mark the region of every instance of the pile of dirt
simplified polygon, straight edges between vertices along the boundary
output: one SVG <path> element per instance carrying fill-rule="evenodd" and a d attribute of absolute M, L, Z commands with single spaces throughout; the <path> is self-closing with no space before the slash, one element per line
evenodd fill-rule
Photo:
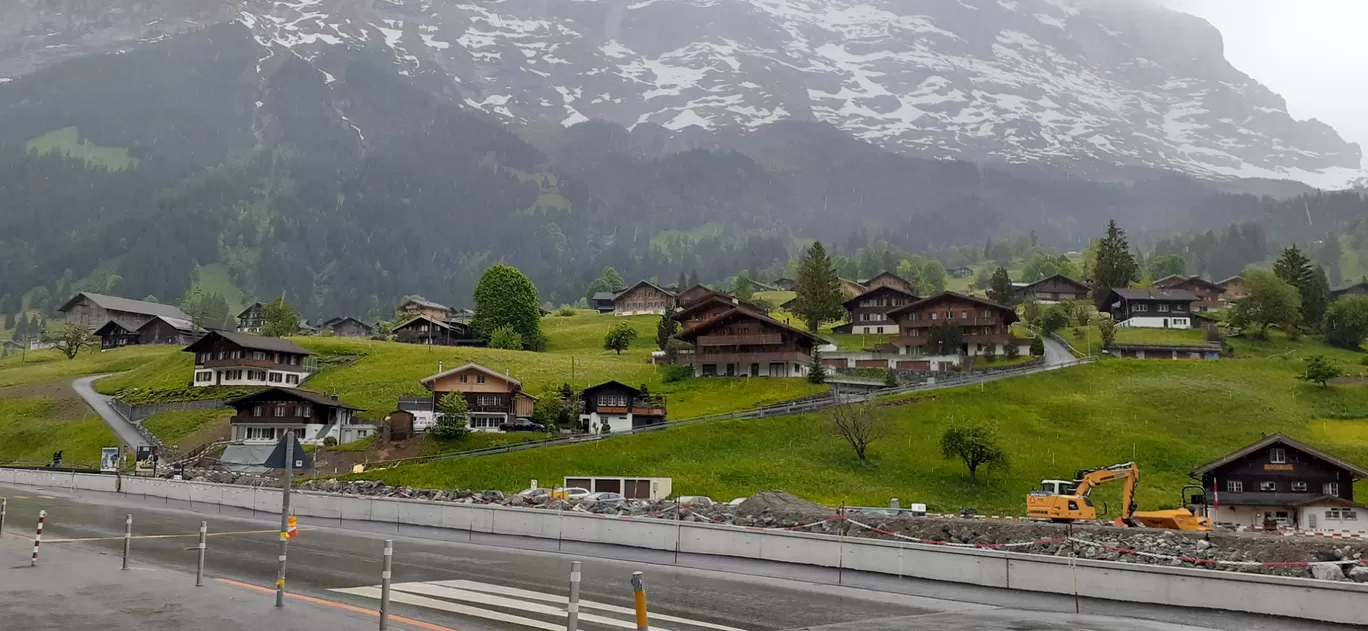
<path fill-rule="evenodd" d="M 762 491 L 745 500 L 731 511 L 736 514 L 755 517 L 760 515 L 792 519 L 803 523 L 836 515 L 836 510 L 800 498 L 788 492 L 777 491 Z"/>

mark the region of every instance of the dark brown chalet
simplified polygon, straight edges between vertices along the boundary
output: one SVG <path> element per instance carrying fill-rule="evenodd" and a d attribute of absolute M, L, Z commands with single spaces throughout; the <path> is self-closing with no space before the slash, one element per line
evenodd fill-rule
<path fill-rule="evenodd" d="M 985 353 L 991 348 L 993 353 L 1000 356 L 1007 352 L 1006 347 L 1015 343 L 1008 327 L 1019 319 L 1015 310 L 1011 307 L 984 299 L 947 291 L 890 311 L 887 315 L 896 322 L 899 328 L 898 334 L 891 341 L 901 354 L 913 357 L 925 357 L 923 365 L 908 365 L 909 370 L 946 370 L 952 365 L 958 365 L 960 356 L 974 356 Z M 937 349 L 930 346 L 932 329 L 946 325 L 960 328 L 963 340 L 959 349 Z"/>
<path fill-rule="evenodd" d="M 139 345 L 139 336 L 136 330 L 130 330 L 114 320 L 110 320 L 93 333 L 101 340 L 101 350 L 109 350 L 131 345 Z"/>
<path fill-rule="evenodd" d="M 1067 301 L 1086 300 L 1091 292 L 1089 287 L 1063 275 L 1057 274 L 1014 289 L 1015 296 L 1018 301 L 1023 301 L 1030 299 L 1040 303 L 1051 304 Z"/>
<path fill-rule="evenodd" d="M 192 386 L 268 386 L 295 388 L 310 374 L 307 358 L 313 353 L 288 340 L 226 331 L 211 331 L 182 350 L 195 355 L 195 369 Z"/>
<path fill-rule="evenodd" d="M 609 381 L 585 389 L 581 395 L 582 409 L 579 419 L 583 428 L 590 434 L 604 433 L 606 425 L 608 431 L 622 431 L 666 423 L 666 405 L 663 397 L 651 395 L 644 385 L 638 389 L 616 381 Z"/>
<path fill-rule="evenodd" d="M 1184 276 L 1172 275 L 1157 280 L 1153 283 L 1157 288 L 1187 291 L 1195 296 L 1197 300 L 1191 306 L 1192 310 L 1197 312 L 1210 311 L 1226 307 L 1224 296 L 1226 289 L 1222 285 L 1208 281 L 1198 276 Z"/>
<path fill-rule="evenodd" d="M 1367 280 L 1342 288 L 1330 291 L 1330 296 L 1333 301 L 1344 296 L 1368 296 L 1368 280 Z"/>
<path fill-rule="evenodd" d="M 1273 524 L 1307 530 L 1333 529 L 1363 532 L 1368 529 L 1368 512 L 1354 501 L 1354 482 L 1368 477 L 1368 470 L 1281 434 L 1273 434 L 1192 471 L 1191 476 L 1199 481 L 1204 489 L 1212 521 L 1257 529 Z"/>
<path fill-rule="evenodd" d="M 188 320 L 163 316 L 155 316 L 136 331 L 139 344 L 166 344 L 183 345 L 190 344 L 206 331 Z"/>
<path fill-rule="evenodd" d="M 614 313 L 618 316 L 647 315 L 663 315 L 674 310 L 676 303 L 676 296 L 674 292 L 647 281 L 640 281 L 635 285 L 617 294 L 614 299 Z"/>
<path fill-rule="evenodd" d="M 849 314 L 849 322 L 832 328 L 834 333 L 875 334 L 896 334 L 899 326 L 887 316 L 889 312 L 917 301 L 918 297 L 902 289 L 889 285 L 877 285 L 866 292 L 846 301 L 843 305 Z M 870 281 L 872 283 L 884 277 L 880 276 Z"/>
<path fill-rule="evenodd" d="M 686 307 L 698 301 L 722 294 L 723 293 L 700 284 L 696 284 L 680 292 L 676 296 L 676 304 L 680 307 Z"/>
<path fill-rule="evenodd" d="M 1193 315 L 1191 306 L 1198 298 L 1189 291 L 1178 289 L 1118 288 L 1112 288 L 1097 306 L 1099 311 L 1108 313 L 1119 326 L 1146 328 L 1172 328 L 1183 329 L 1194 328 L 1202 324 L 1199 317 Z"/>
<path fill-rule="evenodd" d="M 232 441 L 237 443 L 254 444 L 268 444 L 277 442 L 281 437 L 293 432 L 301 443 L 307 445 L 321 445 L 330 437 L 343 444 L 368 436 L 376 430 L 375 425 L 355 422 L 355 413 L 362 410 L 325 394 L 299 388 L 269 388 L 262 391 L 229 401 L 227 405 L 237 411 L 230 419 Z"/>
<path fill-rule="evenodd" d="M 806 375 L 810 366 L 813 347 L 823 342 L 817 336 L 743 307 L 735 307 L 716 316 L 685 329 L 674 337 L 694 346 L 695 351 L 688 358 L 697 376 L 745 376 L 796 377 Z"/>
<path fill-rule="evenodd" d="M 741 300 L 731 295 L 713 291 L 711 294 L 701 299 L 696 300 L 673 315 L 680 324 L 682 329 L 686 329 L 737 307 L 744 308 L 757 313 L 764 313 L 763 309 L 746 301 Z"/>
<path fill-rule="evenodd" d="M 400 325 L 393 330 L 395 341 L 402 343 L 441 346 L 485 346 L 489 342 L 475 333 L 469 325 L 457 322 L 436 320 L 426 315 L 421 315 Z"/>
<path fill-rule="evenodd" d="M 326 321 L 320 325 L 321 331 L 329 332 L 338 337 L 355 338 L 369 338 L 375 334 L 375 328 L 353 317 L 338 317 Z"/>

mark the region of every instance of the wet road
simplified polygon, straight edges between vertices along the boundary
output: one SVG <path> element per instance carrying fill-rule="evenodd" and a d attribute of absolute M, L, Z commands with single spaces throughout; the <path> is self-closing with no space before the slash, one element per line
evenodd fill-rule
<path fill-rule="evenodd" d="M 580 629 L 632 629 L 630 573 L 645 571 L 654 628 L 681 631 L 770 631 L 819 628 L 830 631 L 1051 629 L 1113 631 L 1177 631 L 1181 629 L 1333 629 L 1338 627 L 1231 614 L 1104 602 L 1082 602 L 1083 612 L 1102 615 L 1073 615 L 1074 599 L 845 572 L 846 587 L 807 582 L 830 579 L 835 570 L 686 555 L 676 562 L 670 553 L 370 523 L 318 523 L 303 519 L 301 535 L 290 544 L 289 590 L 353 606 L 375 609 L 384 538 L 394 539 L 395 611 L 406 617 L 460 630 L 563 629 L 570 560 L 583 560 L 582 598 L 586 603 Z M 202 519 L 209 522 L 208 575 L 268 587 L 275 581 L 278 517 L 215 506 L 194 506 L 120 495 L 58 489 L 0 488 L 0 496 L 10 497 L 6 536 L 31 534 L 33 518 L 41 508 L 49 513 L 42 550 L 45 555 L 61 555 L 66 545 L 108 553 L 109 563 L 119 564 L 125 514 L 135 514 L 133 557 L 136 563 L 193 571 L 195 534 Z"/>

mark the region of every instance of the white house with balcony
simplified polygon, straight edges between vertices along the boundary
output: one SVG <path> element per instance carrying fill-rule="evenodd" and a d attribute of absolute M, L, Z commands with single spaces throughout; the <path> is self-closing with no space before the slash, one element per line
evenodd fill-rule
<path fill-rule="evenodd" d="M 289 340 L 225 331 L 211 331 L 183 350 L 195 355 L 195 367 L 191 384 L 196 387 L 221 386 L 251 386 L 297 388 L 309 375 L 311 370 L 308 359 L 313 353 Z"/>

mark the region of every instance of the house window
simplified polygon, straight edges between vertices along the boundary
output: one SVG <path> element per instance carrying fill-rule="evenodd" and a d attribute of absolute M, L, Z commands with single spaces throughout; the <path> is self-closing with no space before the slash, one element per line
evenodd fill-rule
<path fill-rule="evenodd" d="M 1138 312 L 1147 312 L 1149 304 L 1140 303 L 1142 304 L 1137 304 L 1133 305 L 1133 311 Z"/>
<path fill-rule="evenodd" d="M 268 381 L 272 383 L 279 383 L 283 381 L 283 377 L 282 373 L 274 372 L 269 373 L 269 377 Z"/>
<path fill-rule="evenodd" d="M 933 320 L 937 320 L 938 318 L 938 313 L 936 312 L 931 312 L 930 315 L 930 319 Z"/>
<path fill-rule="evenodd" d="M 263 410 L 262 406 L 255 406 L 253 409 L 253 417 L 261 417 L 263 414 Z"/>
<path fill-rule="evenodd" d="M 464 374 L 463 374 L 459 376 L 459 382 L 463 384 L 469 383 L 468 382 L 468 375 Z"/>
<path fill-rule="evenodd" d="M 212 381 L 213 377 L 213 372 L 211 371 L 196 372 L 196 382 L 207 382 Z"/>
<path fill-rule="evenodd" d="M 922 319 L 921 316 L 922 315 L 920 312 L 916 312 L 911 314 L 911 318 L 909 318 L 913 321 L 918 321 Z"/>
<path fill-rule="evenodd" d="M 1227 489 L 1227 492 L 1234 493 L 1243 493 L 1243 482 L 1238 480 L 1228 480 L 1226 485 Z"/>
<path fill-rule="evenodd" d="M 289 357 L 289 364 L 293 366 L 299 364 L 300 358 L 293 355 Z"/>
<path fill-rule="evenodd" d="M 282 405 L 276 405 L 273 410 L 275 417 L 281 418 L 285 417 L 286 406 Z"/>
<path fill-rule="evenodd" d="M 286 383 L 288 384 L 297 385 L 299 382 L 299 376 L 294 374 L 286 375 Z"/>
<path fill-rule="evenodd" d="M 1270 459 L 1270 463 L 1279 464 L 1287 463 L 1285 449 L 1281 448 L 1274 448 L 1269 451 Z"/>
<path fill-rule="evenodd" d="M 1158 305 L 1158 311 L 1162 313 L 1169 312 L 1170 310 L 1170 305 L 1166 303 L 1162 303 Z"/>
<path fill-rule="evenodd" d="M 491 395 L 482 395 L 477 398 L 477 405 L 484 406 L 495 406 L 499 405 L 499 397 Z"/>
<path fill-rule="evenodd" d="M 879 334 L 883 334 L 884 332 L 884 327 L 880 327 L 877 327 L 877 333 Z"/>
<path fill-rule="evenodd" d="M 299 406 L 299 415 L 305 418 L 312 418 L 312 406 Z"/>
<path fill-rule="evenodd" d="M 1259 490 L 1262 492 L 1277 492 L 1277 485 L 1276 481 L 1259 481 Z"/>
<path fill-rule="evenodd" d="M 486 383 L 486 380 L 485 375 L 481 374 L 476 376 L 476 380 L 477 384 L 482 384 Z"/>
<path fill-rule="evenodd" d="M 989 318 L 992 317 L 992 311 L 986 309 L 981 312 L 981 317 L 985 318 Z"/>
<path fill-rule="evenodd" d="M 1343 520 L 1348 521 L 1353 521 L 1357 519 L 1356 510 L 1345 508 L 1328 509 L 1325 514 L 1326 521 L 1332 520 L 1337 521 Z"/>
<path fill-rule="evenodd" d="M 1303 492 L 1307 491 L 1308 486 L 1305 481 L 1295 481 L 1290 483 L 1290 487 L 1292 491 L 1297 492 Z"/>
<path fill-rule="evenodd" d="M 1337 497 L 1339 496 L 1339 485 L 1335 482 L 1328 482 L 1323 484 L 1323 495 Z"/>
<path fill-rule="evenodd" d="M 241 350 L 235 350 L 231 352 L 231 359 L 242 359 L 243 355 Z"/>
<path fill-rule="evenodd" d="M 968 311 L 962 311 L 961 314 L 961 318 L 967 320 L 968 318 Z"/>
<path fill-rule="evenodd" d="M 276 429 L 268 427 L 248 427 L 246 433 L 247 440 L 274 440 Z"/>
<path fill-rule="evenodd" d="M 627 397 L 623 395 L 598 395 L 598 405 L 604 407 L 627 407 Z"/>

